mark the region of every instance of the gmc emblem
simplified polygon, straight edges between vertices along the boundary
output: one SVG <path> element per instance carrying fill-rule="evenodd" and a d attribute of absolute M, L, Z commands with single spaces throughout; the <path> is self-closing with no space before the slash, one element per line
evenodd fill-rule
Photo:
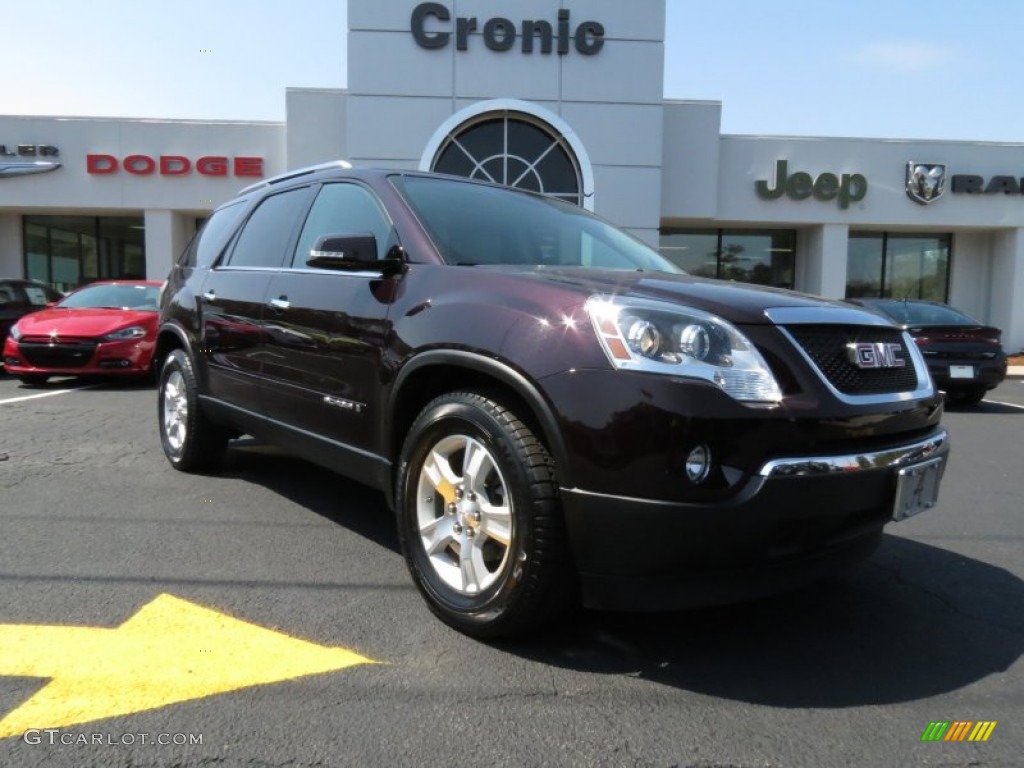
<path fill-rule="evenodd" d="M 879 342 L 875 343 L 848 343 L 846 346 L 848 357 L 851 363 L 859 369 L 901 368 L 906 366 L 906 360 L 902 357 L 903 349 L 899 343 L 890 343 Z"/>

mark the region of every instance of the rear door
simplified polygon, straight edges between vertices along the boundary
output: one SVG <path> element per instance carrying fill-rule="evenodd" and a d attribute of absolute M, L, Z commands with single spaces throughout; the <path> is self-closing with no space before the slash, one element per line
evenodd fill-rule
<path fill-rule="evenodd" d="M 386 330 L 386 321 L 392 278 L 382 279 L 381 271 L 343 272 L 309 267 L 306 262 L 316 240 L 324 234 L 373 234 L 380 258 L 398 241 L 391 221 L 373 191 L 357 182 L 325 183 L 319 190 L 286 268 L 274 275 L 269 288 L 263 326 L 265 355 L 261 356 L 265 414 L 293 431 L 325 438 L 358 451 L 372 451 L 375 432 L 373 426 L 380 417 L 379 369 Z"/>
<path fill-rule="evenodd" d="M 208 271 L 198 298 L 201 332 L 198 353 L 205 357 L 207 376 L 207 392 L 212 397 L 239 408 L 258 413 L 262 410 L 258 380 L 265 351 L 260 325 L 270 282 L 294 248 L 294 240 L 313 192 L 310 186 L 286 190 L 266 197 L 251 213 L 220 264 Z"/>

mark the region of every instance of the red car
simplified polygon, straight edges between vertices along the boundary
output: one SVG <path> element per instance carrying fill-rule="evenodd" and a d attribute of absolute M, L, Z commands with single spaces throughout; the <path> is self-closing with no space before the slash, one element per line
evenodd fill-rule
<path fill-rule="evenodd" d="M 12 326 L 4 344 L 3 360 L 6 371 L 26 384 L 41 385 L 51 376 L 119 375 L 151 376 L 157 328 L 159 294 L 162 283 L 157 281 L 109 281 L 90 284 L 74 291 L 47 309 L 24 316 Z"/>

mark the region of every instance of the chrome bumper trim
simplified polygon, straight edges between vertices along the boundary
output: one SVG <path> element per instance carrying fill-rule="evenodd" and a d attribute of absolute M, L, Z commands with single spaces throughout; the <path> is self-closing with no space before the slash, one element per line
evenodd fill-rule
<path fill-rule="evenodd" d="M 932 437 L 915 443 L 886 450 L 868 453 L 815 457 L 796 457 L 769 461 L 761 467 L 758 474 L 763 477 L 819 476 L 905 466 L 938 456 L 948 451 L 949 443 L 948 432 L 944 429 Z"/>

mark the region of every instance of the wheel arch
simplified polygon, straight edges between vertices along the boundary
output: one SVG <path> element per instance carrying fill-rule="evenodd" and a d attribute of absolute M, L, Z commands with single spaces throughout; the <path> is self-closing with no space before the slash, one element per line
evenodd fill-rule
<path fill-rule="evenodd" d="M 192 352 L 191 345 L 187 334 L 181 327 L 173 323 L 164 323 L 159 327 L 154 357 L 154 363 L 158 371 L 167 356 L 175 349 L 182 349 L 191 356 Z"/>
<path fill-rule="evenodd" d="M 512 410 L 535 432 L 554 460 L 560 485 L 569 484 L 567 453 L 555 413 L 537 386 L 524 375 L 504 362 L 472 352 L 457 350 L 432 350 L 416 356 L 401 369 L 391 389 L 383 430 L 383 445 L 389 456 L 393 457 L 393 471 L 398 472 L 398 459 L 404 438 L 416 417 L 432 399 L 447 392 L 460 391 L 482 392 L 490 395 Z M 394 477 L 387 490 L 388 503 L 393 506 Z"/>

